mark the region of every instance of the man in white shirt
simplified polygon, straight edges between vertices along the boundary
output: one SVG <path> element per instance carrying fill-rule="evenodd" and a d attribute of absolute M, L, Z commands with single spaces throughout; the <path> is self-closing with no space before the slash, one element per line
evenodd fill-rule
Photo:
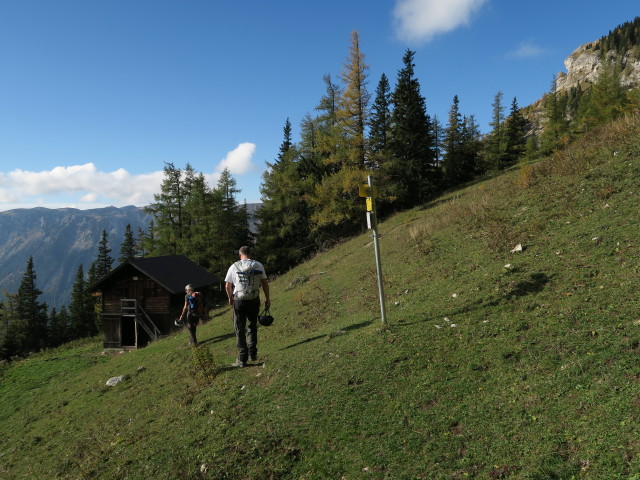
<path fill-rule="evenodd" d="M 270 297 L 269 286 L 264 266 L 259 262 L 251 258 L 251 250 L 249 246 L 244 246 L 239 249 L 240 260 L 231 265 L 225 278 L 225 287 L 229 304 L 234 308 L 234 323 L 238 353 L 237 361 L 231 366 L 244 367 L 248 361 L 256 361 L 258 340 L 257 333 L 257 320 L 260 310 L 260 286 L 263 290 L 265 295 L 265 309 L 270 308 Z"/>

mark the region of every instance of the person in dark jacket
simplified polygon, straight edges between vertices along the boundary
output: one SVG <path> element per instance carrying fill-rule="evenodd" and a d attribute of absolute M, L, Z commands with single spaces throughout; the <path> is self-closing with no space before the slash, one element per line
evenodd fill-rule
<path fill-rule="evenodd" d="M 179 319 L 180 323 L 184 322 L 186 316 L 186 323 L 190 338 L 190 345 L 194 346 L 198 346 L 196 335 L 196 327 L 199 322 L 202 309 L 200 293 L 194 291 L 193 287 L 190 284 L 185 287 L 185 301 L 183 309 Z"/>

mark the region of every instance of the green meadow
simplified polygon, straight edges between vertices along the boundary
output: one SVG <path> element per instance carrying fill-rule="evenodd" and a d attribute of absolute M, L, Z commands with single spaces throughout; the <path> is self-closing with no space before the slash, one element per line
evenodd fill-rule
<path fill-rule="evenodd" d="M 221 306 L 198 331 L 201 347 L 192 349 L 183 330 L 139 350 L 104 352 L 99 337 L 0 365 L 0 479 L 296 479 L 640 479 L 640 325 L 639 278 L 640 120 L 625 119 L 591 134 L 550 158 L 517 166 L 502 174 L 478 180 L 418 208 L 394 215 L 380 224 L 380 244 L 388 324 L 381 323 L 372 237 L 368 231 L 319 254 L 271 283 L 273 326 L 260 329 L 259 362 L 242 369 L 230 368 L 236 353 L 230 308 Z M 124 374 L 127 380 L 110 388 L 107 379 Z"/>

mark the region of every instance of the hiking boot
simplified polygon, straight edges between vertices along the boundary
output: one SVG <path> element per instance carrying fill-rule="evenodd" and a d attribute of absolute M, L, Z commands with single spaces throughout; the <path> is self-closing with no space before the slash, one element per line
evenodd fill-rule
<path fill-rule="evenodd" d="M 257 356 L 256 354 L 253 354 L 249 355 L 249 361 L 254 362 L 258 361 L 257 360 Z"/>
<path fill-rule="evenodd" d="M 230 365 L 231 367 L 242 368 L 246 367 L 246 363 L 239 360 L 235 360 L 237 361 L 235 362 Z"/>

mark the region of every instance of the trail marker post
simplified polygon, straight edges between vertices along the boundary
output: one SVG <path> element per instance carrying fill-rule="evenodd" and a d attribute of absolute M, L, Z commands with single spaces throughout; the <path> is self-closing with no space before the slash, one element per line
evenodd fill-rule
<path fill-rule="evenodd" d="M 368 228 L 373 231 L 375 259 L 376 263 L 377 279 L 382 319 L 383 325 L 386 325 L 386 312 L 383 286 L 379 244 L 379 240 L 375 199 L 379 193 L 373 182 L 373 178 L 370 174 L 368 177 L 368 183 L 359 186 L 359 196 L 366 197 L 367 219 Z"/>

